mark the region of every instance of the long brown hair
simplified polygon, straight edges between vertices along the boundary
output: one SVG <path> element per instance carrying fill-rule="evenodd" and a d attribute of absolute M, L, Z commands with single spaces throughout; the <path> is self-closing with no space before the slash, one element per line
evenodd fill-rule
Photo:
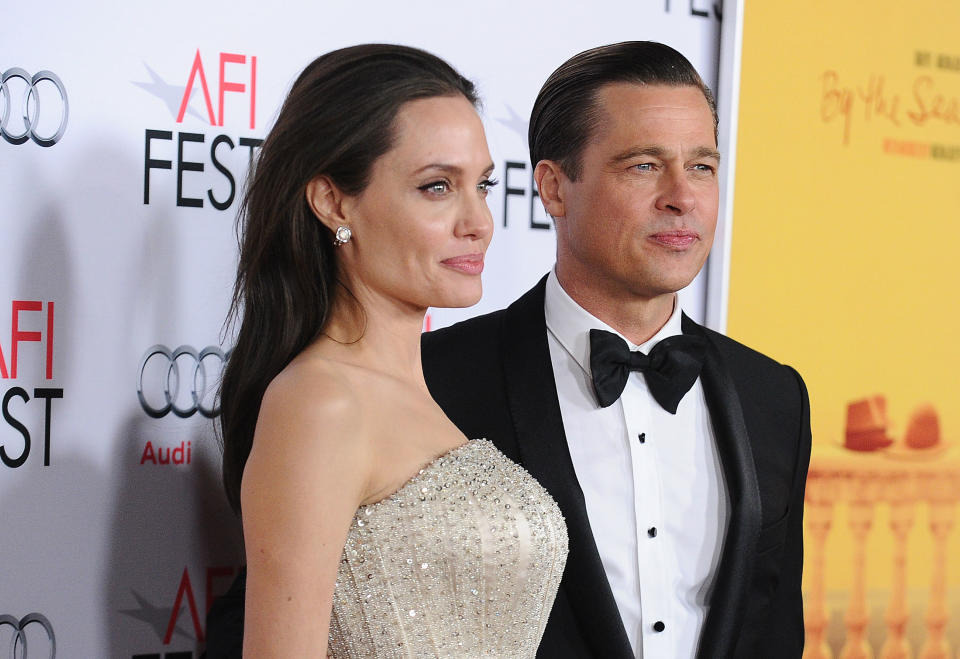
<path fill-rule="evenodd" d="M 395 115 L 404 103 L 421 98 L 462 95 L 476 106 L 478 102 L 474 86 L 440 58 L 418 49 L 398 45 L 368 44 L 335 50 L 314 60 L 298 77 L 260 151 L 238 218 L 240 254 L 228 325 L 239 322 L 239 331 L 220 388 L 224 488 L 231 505 L 239 513 L 242 472 L 249 455 L 263 394 L 272 379 L 320 334 L 330 310 L 336 271 L 332 234 L 313 214 L 306 200 L 306 185 L 317 176 L 326 175 L 346 194 L 357 195 L 365 189 L 373 163 L 393 146 Z"/>

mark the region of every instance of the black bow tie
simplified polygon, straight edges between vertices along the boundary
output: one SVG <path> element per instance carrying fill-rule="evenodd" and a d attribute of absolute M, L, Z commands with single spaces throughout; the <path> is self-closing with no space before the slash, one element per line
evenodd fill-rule
<path fill-rule="evenodd" d="M 631 371 L 643 371 L 649 389 L 655 400 L 668 412 L 675 414 L 680 401 L 696 380 L 701 370 L 705 353 L 705 340 L 700 336 L 678 335 L 669 337 L 661 341 L 646 355 L 638 351 L 630 351 L 625 341 L 615 334 L 604 330 L 590 329 L 590 362 L 594 387 L 600 407 L 607 407 L 614 403 L 622 393 Z"/>

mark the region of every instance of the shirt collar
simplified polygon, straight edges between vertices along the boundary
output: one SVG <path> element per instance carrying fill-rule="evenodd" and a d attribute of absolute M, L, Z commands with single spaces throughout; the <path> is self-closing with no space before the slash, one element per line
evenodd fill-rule
<path fill-rule="evenodd" d="M 668 337 L 682 334 L 681 310 L 675 294 L 673 311 L 664 326 L 649 340 L 639 345 L 633 343 L 619 332 L 592 315 L 571 298 L 559 283 L 554 266 L 547 279 L 545 293 L 545 319 L 548 330 L 589 376 L 590 372 L 590 353 L 589 330 L 594 329 L 602 329 L 620 336 L 627 344 L 630 350 L 639 350 L 646 354 L 659 342 Z"/>

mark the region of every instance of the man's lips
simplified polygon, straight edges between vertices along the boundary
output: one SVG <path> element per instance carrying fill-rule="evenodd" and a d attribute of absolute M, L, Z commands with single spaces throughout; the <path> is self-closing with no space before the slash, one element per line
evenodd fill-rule
<path fill-rule="evenodd" d="M 668 231 L 655 233 L 650 235 L 649 239 L 655 242 L 668 247 L 676 249 L 681 249 L 689 247 L 695 242 L 699 240 L 699 234 L 693 231 L 681 230 L 676 231 Z"/>
<path fill-rule="evenodd" d="M 484 255 L 481 253 L 476 253 L 452 257 L 441 261 L 446 266 L 464 273 L 474 275 L 478 275 L 483 272 L 484 262 Z"/>

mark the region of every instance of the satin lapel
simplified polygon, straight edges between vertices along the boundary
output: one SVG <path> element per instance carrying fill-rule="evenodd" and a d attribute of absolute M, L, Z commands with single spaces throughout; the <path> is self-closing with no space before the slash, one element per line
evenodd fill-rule
<path fill-rule="evenodd" d="M 570 551 L 562 585 L 580 623 L 581 630 L 597 656 L 607 658 L 631 657 L 632 653 L 590 529 L 584 500 L 567 446 L 548 347 L 544 313 L 545 276 L 538 284 L 506 310 L 502 340 L 506 392 L 516 433 L 521 463 L 557 501 L 566 521 Z"/>
<path fill-rule="evenodd" d="M 758 536 L 761 524 L 761 503 L 754 460 L 739 398 L 733 381 L 718 350 L 701 327 L 683 315 L 683 333 L 700 334 L 707 339 L 707 350 L 701 381 L 713 427 L 731 506 L 728 526 L 707 615 L 702 631 L 697 654 L 698 659 L 731 657 L 735 650 L 746 608 Z"/>

